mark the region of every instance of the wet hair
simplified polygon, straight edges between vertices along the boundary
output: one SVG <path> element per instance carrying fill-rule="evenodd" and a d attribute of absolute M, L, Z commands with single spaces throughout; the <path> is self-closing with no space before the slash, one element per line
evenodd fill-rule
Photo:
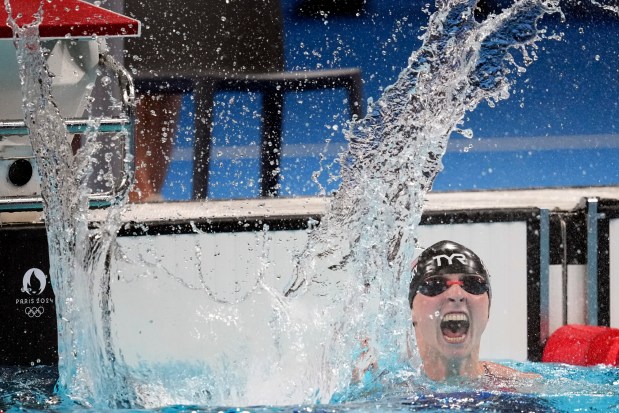
<path fill-rule="evenodd" d="M 434 244 L 423 251 L 413 263 L 413 276 L 410 283 L 409 292 L 409 304 L 411 309 L 412 307 L 414 298 L 422 282 L 427 278 L 431 276 L 454 274 L 474 274 L 484 277 L 490 288 L 489 274 L 480 257 L 467 247 L 453 241 L 444 240 Z M 491 291 L 489 288 L 488 293 L 489 299 L 491 299 Z"/>

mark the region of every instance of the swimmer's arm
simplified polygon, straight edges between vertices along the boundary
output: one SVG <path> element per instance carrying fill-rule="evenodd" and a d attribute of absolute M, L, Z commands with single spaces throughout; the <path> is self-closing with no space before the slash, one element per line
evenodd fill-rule
<path fill-rule="evenodd" d="M 369 345 L 369 341 L 366 339 L 362 339 L 360 342 L 361 346 L 360 353 L 355 363 L 352 374 L 352 383 L 358 383 L 362 381 L 365 376 L 367 372 L 376 372 L 378 369 L 378 365 L 376 356 L 373 350 Z"/>
<path fill-rule="evenodd" d="M 481 363 L 483 363 L 485 370 L 493 376 L 499 379 L 513 380 L 531 380 L 540 379 L 543 377 L 541 375 L 534 373 L 528 373 L 517 370 L 494 362 L 485 361 Z"/>

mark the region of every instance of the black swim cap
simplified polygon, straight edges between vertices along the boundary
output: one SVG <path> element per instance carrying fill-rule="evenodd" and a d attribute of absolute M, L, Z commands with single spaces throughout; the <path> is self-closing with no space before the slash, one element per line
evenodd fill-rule
<path fill-rule="evenodd" d="M 488 283 L 488 287 L 490 287 L 489 278 L 489 274 L 485 266 L 481 260 L 473 251 L 462 245 L 452 241 L 444 240 L 434 244 L 422 252 L 413 264 L 413 276 L 410 284 L 409 293 L 409 304 L 412 309 L 413 300 L 421 283 L 428 277 L 437 275 L 456 274 L 475 274 L 484 277 Z M 491 292 L 489 288 L 488 294 L 491 299 Z"/>

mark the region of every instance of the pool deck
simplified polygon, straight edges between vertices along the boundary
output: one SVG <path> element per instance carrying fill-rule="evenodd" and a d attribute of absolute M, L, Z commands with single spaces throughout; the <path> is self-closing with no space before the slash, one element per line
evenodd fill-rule
<path fill-rule="evenodd" d="M 195 221 L 219 222 L 237 220 L 255 220 L 263 218 L 274 219 L 297 219 L 307 217 L 321 217 L 327 209 L 330 198 L 320 197 L 290 198 L 173 202 L 134 204 L 128 205 L 122 216 L 123 222 L 144 223 L 175 223 Z M 541 208 L 550 210 L 571 211 L 582 206 L 583 199 L 590 198 L 619 200 L 619 187 L 585 187 L 581 188 L 563 188 L 495 191 L 440 192 L 428 194 L 425 212 L 476 210 L 491 210 Z M 39 224 L 43 222 L 42 212 L 2 212 L 0 216 L 0 225 L 11 224 Z M 91 221 L 103 221 L 106 216 L 105 210 L 92 210 Z"/>

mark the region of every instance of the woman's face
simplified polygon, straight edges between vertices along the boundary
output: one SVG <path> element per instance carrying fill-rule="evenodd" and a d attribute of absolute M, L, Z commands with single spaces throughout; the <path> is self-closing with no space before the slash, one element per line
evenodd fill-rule
<path fill-rule="evenodd" d="M 433 358 L 439 358 L 447 360 L 463 359 L 469 357 L 473 354 L 478 357 L 481 336 L 487 324 L 489 313 L 489 297 L 487 292 L 478 295 L 467 292 L 463 287 L 461 280 L 471 275 L 452 274 L 438 276 L 432 281 L 438 283 L 444 282 L 447 289 L 443 292 L 435 296 L 428 296 L 418 291 L 413 301 L 412 314 L 418 348 L 424 363 Z M 478 282 L 486 282 L 481 276 Z"/>

